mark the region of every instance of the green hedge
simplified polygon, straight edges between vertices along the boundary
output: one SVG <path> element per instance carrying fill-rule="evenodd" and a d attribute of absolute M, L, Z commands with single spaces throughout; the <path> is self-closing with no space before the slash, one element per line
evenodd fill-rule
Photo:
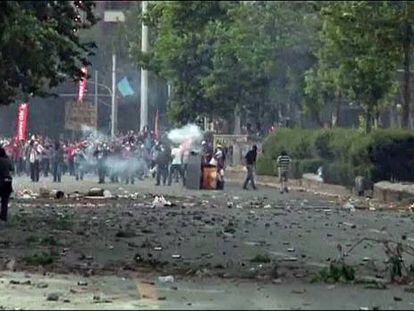
<path fill-rule="evenodd" d="M 268 136 L 263 143 L 263 149 L 257 164 L 257 172 L 261 175 L 277 175 L 276 158 L 284 149 L 292 158 L 291 176 L 298 179 L 305 173 L 316 173 L 318 167 L 322 165 L 325 180 L 330 183 L 346 185 L 352 185 L 355 176 L 360 175 L 371 178 L 374 182 L 393 178 L 406 181 L 414 181 L 414 135 L 408 131 L 397 129 L 377 130 L 367 135 L 356 130 L 342 128 L 313 130 L 296 128 L 292 129 L 284 128 Z"/>

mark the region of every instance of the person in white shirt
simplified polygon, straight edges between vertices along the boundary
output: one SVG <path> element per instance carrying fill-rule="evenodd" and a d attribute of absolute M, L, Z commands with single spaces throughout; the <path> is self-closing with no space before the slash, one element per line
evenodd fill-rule
<path fill-rule="evenodd" d="M 172 148 L 171 153 L 172 161 L 168 179 L 168 183 L 169 187 L 171 185 L 173 176 L 175 175 L 176 182 L 179 182 L 178 178 L 181 177 L 184 182 L 184 179 L 182 165 L 183 156 L 182 149 L 178 147 L 180 146 L 174 146 L 174 148 Z"/>
<path fill-rule="evenodd" d="M 31 141 L 30 145 L 29 154 L 30 169 L 31 177 L 32 182 L 37 182 L 39 181 L 40 173 L 40 165 L 41 155 L 44 149 L 39 143 L 38 141 Z"/>

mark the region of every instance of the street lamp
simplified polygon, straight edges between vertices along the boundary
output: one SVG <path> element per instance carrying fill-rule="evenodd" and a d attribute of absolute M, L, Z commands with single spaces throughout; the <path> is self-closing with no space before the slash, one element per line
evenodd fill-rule
<path fill-rule="evenodd" d="M 141 92 L 140 101 L 140 130 L 143 131 L 144 127 L 148 125 L 148 71 L 141 67 L 141 87 L 140 94 Z M 142 29 L 141 46 L 141 50 L 144 54 L 148 52 L 148 27 L 144 23 L 144 19 L 142 19 L 142 23 L 141 25 Z M 147 11 L 147 7 L 148 1 L 141 1 L 142 9 L 142 14 L 143 18 Z"/>
<path fill-rule="evenodd" d="M 117 108 L 115 96 L 116 89 L 116 56 L 114 46 L 112 45 L 112 86 L 111 117 L 111 136 L 115 138 L 117 127 Z M 104 22 L 109 22 L 113 23 L 120 22 L 125 22 L 125 14 L 121 11 L 114 11 L 104 11 Z"/>

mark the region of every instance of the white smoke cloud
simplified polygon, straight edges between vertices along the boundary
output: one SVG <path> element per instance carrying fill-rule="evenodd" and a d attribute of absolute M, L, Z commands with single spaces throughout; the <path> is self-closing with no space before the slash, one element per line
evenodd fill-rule
<path fill-rule="evenodd" d="M 176 144 L 181 144 L 190 142 L 192 148 L 200 146 L 203 139 L 203 133 L 202 131 L 197 125 L 193 124 L 188 124 L 181 128 L 175 129 L 174 129 L 169 132 L 167 136 L 169 140 Z"/>

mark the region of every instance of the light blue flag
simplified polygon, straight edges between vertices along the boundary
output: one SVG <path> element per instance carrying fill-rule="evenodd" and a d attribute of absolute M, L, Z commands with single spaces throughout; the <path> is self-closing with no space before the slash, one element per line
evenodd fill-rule
<path fill-rule="evenodd" d="M 128 77 L 124 77 L 123 79 L 118 82 L 117 86 L 119 91 L 122 95 L 123 97 L 127 96 L 134 95 L 134 91 L 131 86 L 127 78 Z"/>

